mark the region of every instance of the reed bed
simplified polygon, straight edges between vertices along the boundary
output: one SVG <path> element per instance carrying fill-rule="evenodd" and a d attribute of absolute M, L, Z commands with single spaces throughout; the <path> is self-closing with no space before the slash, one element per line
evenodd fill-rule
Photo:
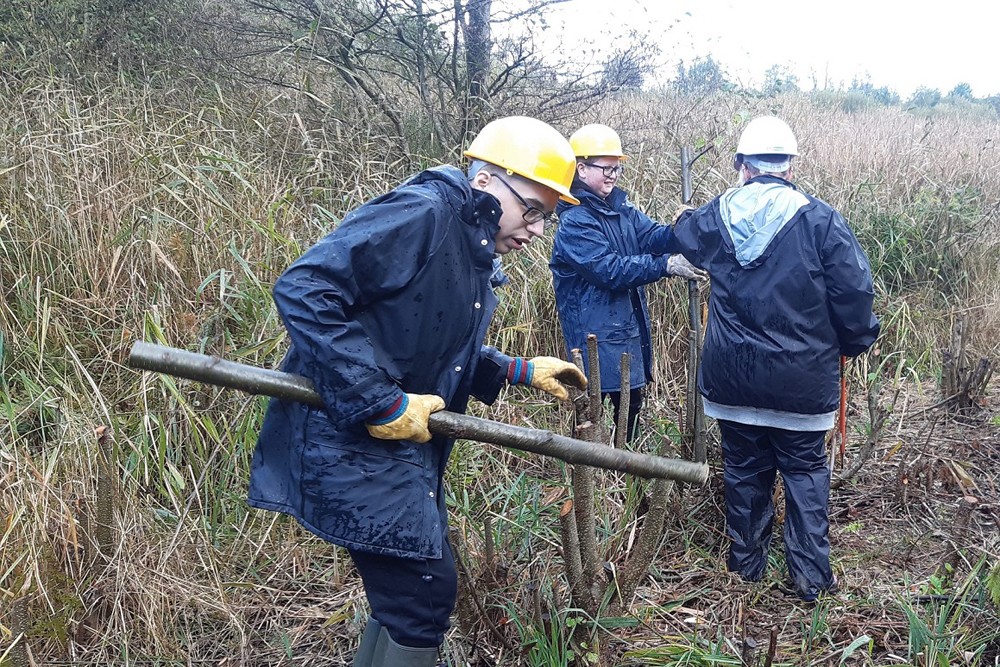
<path fill-rule="evenodd" d="M 154 341 L 274 367 L 287 344 L 270 298 L 270 285 L 283 268 L 354 208 L 433 160 L 401 155 L 360 109 L 319 107 L 287 91 L 247 90 L 200 78 L 136 81 L 96 76 L 64 78 L 40 68 L 0 80 L 0 515 L 0 664 L 183 665 L 346 664 L 366 613 L 360 584 L 345 553 L 310 536 L 291 521 L 244 506 L 245 482 L 265 402 L 194 383 L 137 373 L 124 367 L 124 353 L 135 339 Z M 959 111 L 925 117 L 894 106 L 851 111 L 801 95 L 764 99 L 732 94 L 694 101 L 661 93 L 621 95 L 578 119 L 616 125 L 632 155 L 624 185 L 641 208 L 665 222 L 680 201 L 678 145 L 715 146 L 696 164 L 696 203 L 706 202 L 731 182 L 731 151 L 745 119 L 774 109 L 797 130 L 803 151 L 795 170 L 799 186 L 843 211 L 872 257 L 884 330 L 880 356 L 854 365 L 851 421 L 863 441 L 865 388 L 872 382 L 906 384 L 894 429 L 856 485 L 835 495 L 834 543 L 847 594 L 809 610 L 780 595 L 777 578 L 752 587 L 724 573 L 724 527 L 718 474 L 709 487 L 679 495 L 660 556 L 629 617 L 607 625 L 620 664 L 738 664 L 741 637 L 776 631 L 782 664 L 900 664 L 930 665 L 931 648 L 985 666 L 999 654 L 995 603 L 987 594 L 1000 547 L 988 510 L 976 510 L 961 536 L 951 531 L 961 496 L 976 494 L 987 509 L 998 504 L 995 467 L 1000 449 L 995 405 L 963 422 L 936 416 L 933 382 L 953 317 L 961 313 L 974 323 L 973 350 L 995 358 L 998 344 L 998 119 Z M 557 513 L 568 487 L 565 466 L 488 446 L 460 442 L 449 473 L 454 528 L 464 561 L 466 590 L 448 651 L 452 664 L 562 665 L 571 649 L 566 628 L 574 623 L 561 577 Z M 552 241 L 543 238 L 504 263 L 510 278 L 489 341 L 517 354 L 563 354 L 547 263 Z M 649 288 L 657 383 L 651 387 L 644 445 L 672 454 L 679 443 L 686 354 L 685 287 L 669 279 Z M 605 473 L 598 480 L 603 541 L 611 555 L 628 552 L 644 487 L 636 481 Z M 514 423 L 566 430 L 570 416 L 536 394 L 514 388 L 479 414 Z M 900 469 L 924 483 L 934 469 L 941 474 L 920 493 L 899 499 Z M 928 612 L 909 593 L 944 597 Z M 543 605 L 548 623 L 531 617 Z"/>

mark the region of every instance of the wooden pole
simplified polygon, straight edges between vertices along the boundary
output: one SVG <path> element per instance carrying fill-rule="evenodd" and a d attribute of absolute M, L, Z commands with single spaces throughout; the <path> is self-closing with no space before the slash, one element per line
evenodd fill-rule
<path fill-rule="evenodd" d="M 627 445 L 629 429 L 634 427 L 629 418 L 631 385 L 630 380 L 630 353 L 623 351 L 620 362 L 620 380 L 619 413 L 615 433 L 614 446 L 620 449 Z"/>
<path fill-rule="evenodd" d="M 23 597 L 14 601 L 11 605 L 12 616 L 10 630 L 15 643 L 10 646 L 7 653 L 9 657 L 11 667 L 31 667 L 32 662 L 29 656 L 27 631 L 29 627 L 29 616 L 28 597 Z"/>
<path fill-rule="evenodd" d="M 707 461 L 704 427 L 704 413 L 697 385 L 697 377 L 700 360 L 701 338 L 701 299 L 698 281 L 689 278 L 688 283 L 688 303 L 689 327 L 688 345 L 689 351 L 685 419 L 689 445 L 687 454 L 696 462 L 703 463 Z M 693 194 L 691 167 L 696 157 L 692 159 L 689 147 L 681 147 L 682 204 L 690 204 Z"/>
<path fill-rule="evenodd" d="M 708 479 L 708 469 L 706 465 L 612 448 L 559 435 L 549 431 L 526 428 L 441 410 L 430 416 L 428 427 L 431 432 L 448 437 L 479 441 L 558 458 L 569 463 L 585 465 L 620 471 L 647 478 L 675 479 L 693 484 L 702 484 Z M 158 372 L 211 384 L 302 403 L 321 408 L 326 406 L 309 379 L 302 376 L 237 363 L 210 356 L 143 342 L 136 342 L 131 349 L 129 364 L 135 368 Z"/>

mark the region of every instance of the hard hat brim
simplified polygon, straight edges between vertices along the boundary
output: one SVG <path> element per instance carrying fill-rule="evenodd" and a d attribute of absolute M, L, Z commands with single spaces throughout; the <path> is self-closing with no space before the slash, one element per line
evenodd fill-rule
<path fill-rule="evenodd" d="M 612 157 L 617 158 L 621 160 L 628 160 L 631 158 L 628 156 L 623 154 L 605 153 L 589 155 L 578 155 L 575 157 L 586 159 L 596 158 L 603 157 Z"/>
<path fill-rule="evenodd" d="M 463 156 L 473 159 L 482 160 L 488 163 L 516 174 L 532 182 L 548 188 L 556 192 L 561 200 L 574 205 L 579 205 L 580 201 L 572 195 L 569 189 L 553 180 L 542 178 L 526 173 L 522 170 L 505 165 L 492 162 L 486 157 L 467 150 L 463 152 Z"/>

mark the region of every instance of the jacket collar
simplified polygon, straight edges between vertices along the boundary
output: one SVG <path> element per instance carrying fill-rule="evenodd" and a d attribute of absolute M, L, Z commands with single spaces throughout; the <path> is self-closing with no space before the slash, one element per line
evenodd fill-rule
<path fill-rule="evenodd" d="M 774 183 L 786 186 L 796 190 L 798 189 L 793 183 L 775 175 L 767 174 L 761 174 L 747 181 L 746 185 L 753 183 Z"/>
<path fill-rule="evenodd" d="M 406 185 L 431 185 L 441 192 L 452 211 L 461 222 L 473 228 L 471 236 L 473 255 L 477 265 L 491 266 L 495 249 L 495 237 L 500 228 L 500 219 L 502 212 L 499 200 L 491 194 L 472 188 L 465 174 L 457 168 L 449 165 L 444 165 L 422 171 L 407 181 Z"/>
<path fill-rule="evenodd" d="M 589 188 L 578 181 L 575 181 L 570 193 L 579 200 L 581 205 L 600 211 L 611 213 L 617 212 L 624 205 L 628 198 L 628 193 L 616 185 L 606 199 L 600 197 Z M 557 213 L 561 213 L 574 205 L 560 200 L 557 209 Z"/>

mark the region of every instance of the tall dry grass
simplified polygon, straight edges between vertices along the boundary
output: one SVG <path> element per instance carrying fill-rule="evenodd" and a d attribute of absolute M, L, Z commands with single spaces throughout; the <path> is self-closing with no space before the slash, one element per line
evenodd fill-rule
<path fill-rule="evenodd" d="M 40 70 L 0 80 L 0 507 L 0 601 L 28 600 L 34 659 L 82 664 L 344 664 L 364 611 L 359 584 L 343 555 L 283 518 L 244 507 L 244 485 L 263 402 L 195 384 L 135 373 L 122 365 L 130 342 L 143 338 L 273 367 L 283 351 L 284 337 L 269 297 L 270 284 L 282 269 L 356 205 L 395 186 L 417 165 L 384 158 L 393 153 L 387 139 L 370 132 L 364 113 L 325 115 L 291 94 L 230 89 L 206 80 L 135 81 L 65 78 Z M 923 373 L 933 371 L 932 355 L 955 308 L 973 313 L 981 350 L 996 353 L 997 254 L 995 210 L 1000 184 L 993 162 L 997 120 L 939 115 L 928 121 L 898 109 L 874 108 L 852 114 L 814 105 L 805 97 L 758 100 L 735 96 L 693 102 L 664 95 L 632 95 L 609 102 L 589 117 L 619 127 L 633 156 L 624 182 L 641 208 L 664 220 L 679 202 L 678 143 L 718 145 L 696 167 L 696 200 L 706 202 L 731 180 L 729 157 L 744 118 L 776 109 L 800 135 L 803 156 L 796 168 L 800 186 L 844 211 L 878 265 L 879 307 L 889 325 L 882 348 Z M 523 579 L 554 571 L 552 507 L 566 472 L 561 467 L 493 448 L 462 444 L 450 473 L 456 522 L 475 568 L 486 514 L 500 518 L 495 533 L 511 565 L 527 563 L 508 588 L 496 588 L 515 611 L 533 604 Z M 514 354 L 558 353 L 562 350 L 547 264 L 548 239 L 504 260 L 511 277 L 490 340 Z M 650 287 L 657 378 L 650 410 L 651 430 L 668 440 L 677 436 L 685 353 L 683 285 L 669 280 Z M 565 417 L 529 392 L 511 391 L 496 408 L 475 408 L 492 417 L 540 426 L 565 425 Z M 614 525 L 623 503 L 636 503 L 634 483 L 606 475 L 601 496 L 608 541 L 627 549 L 629 526 Z M 113 501 L 111 544 L 98 550 L 102 506 Z M 713 560 L 693 546 L 691 563 Z M 102 473 L 113 481 L 111 491 L 97 489 Z M 109 426 L 103 448 L 96 433 Z"/>

